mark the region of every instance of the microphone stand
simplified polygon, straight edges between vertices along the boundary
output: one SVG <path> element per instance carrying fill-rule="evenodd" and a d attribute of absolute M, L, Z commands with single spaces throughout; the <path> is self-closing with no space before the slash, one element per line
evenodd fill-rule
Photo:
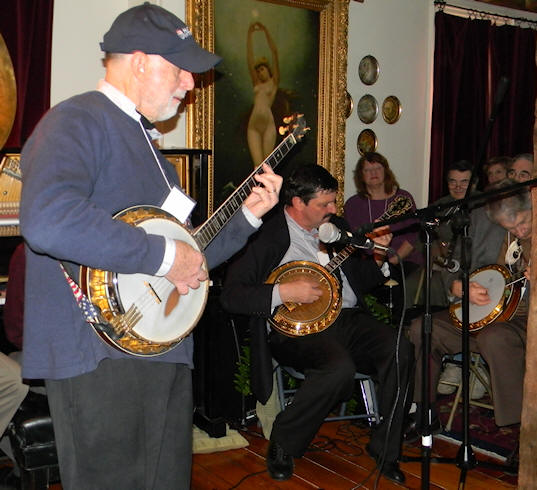
<path fill-rule="evenodd" d="M 437 463 L 455 463 L 461 470 L 459 482 L 459 488 L 464 488 L 467 472 L 477 466 L 516 474 L 519 469 L 515 466 L 476 460 L 470 441 L 469 430 L 470 423 L 469 414 L 470 401 L 469 384 L 470 360 L 471 356 L 469 345 L 470 334 L 469 323 L 469 295 L 471 252 L 472 240 L 468 233 L 470 222 L 468 210 L 464 205 L 456 214 L 454 220 L 454 233 L 461 237 L 461 270 L 462 292 L 462 327 L 461 331 L 462 367 L 463 427 L 462 442 L 455 458 L 448 458 L 432 457 L 429 461 Z M 430 355 L 430 346 L 426 349 L 424 343 L 424 368 L 429 365 L 425 359 L 425 354 Z M 424 319 L 424 332 L 426 329 L 426 320 Z M 423 436 L 431 433 L 426 430 Z M 424 380 L 428 373 L 424 371 Z M 427 426 L 431 421 L 427 418 Z M 423 456 L 430 456 L 430 452 Z M 523 186 L 529 183 L 524 181 Z M 426 393 L 429 394 L 431 386 Z M 422 486 L 423 489 L 429 486 Z"/>
<path fill-rule="evenodd" d="M 463 440 L 456 457 L 454 461 L 461 470 L 459 482 L 459 488 L 464 488 L 467 472 L 475 467 L 478 463 L 470 443 L 469 432 L 470 421 L 469 416 L 470 401 L 469 382 L 470 360 L 471 355 L 469 345 L 470 335 L 469 322 L 469 313 L 470 303 L 469 299 L 470 283 L 470 273 L 472 249 L 472 240 L 469 234 L 470 219 L 469 215 L 468 202 L 473 185 L 477 180 L 477 173 L 474 166 L 463 201 L 468 201 L 458 208 L 452 223 L 454 234 L 453 240 L 461 237 L 461 269 L 462 297 L 461 301 L 462 311 L 462 328 L 461 339 L 462 361 L 463 431 Z M 491 113 L 488 122 L 485 135 L 482 139 L 477 156 L 477 165 L 482 161 L 495 119 L 508 87 L 509 81 L 506 77 L 502 77 L 499 81 Z M 479 463 L 480 465 L 502 470 L 502 466 L 489 463 Z M 438 458 L 438 462 L 451 462 L 454 460 Z"/>
<path fill-rule="evenodd" d="M 420 219 L 426 235 L 425 251 L 426 255 L 425 307 L 422 328 L 422 345 L 423 351 L 422 368 L 423 372 L 422 385 L 422 421 L 426 424 L 423 428 L 421 457 L 402 457 L 401 461 L 422 461 L 422 488 L 429 488 L 430 474 L 430 463 L 455 463 L 461 470 L 459 488 L 463 488 L 468 471 L 478 466 L 516 474 L 517 470 L 516 466 L 498 464 L 476 460 L 469 438 L 469 368 L 470 362 L 469 335 L 469 295 L 471 247 L 472 241 L 468 234 L 469 220 L 469 205 L 475 201 L 483 202 L 495 198 L 504 197 L 517 193 L 523 188 L 537 186 L 537 179 L 511 185 L 502 189 L 485 192 L 441 205 L 434 205 L 395 217 L 362 226 L 353 235 L 362 236 L 376 228 L 414 217 Z M 461 235 L 461 268 L 463 292 L 462 301 L 462 332 L 461 337 L 463 401 L 463 441 L 455 458 L 447 458 L 431 457 L 432 440 L 429 417 L 430 405 L 430 382 L 429 369 L 431 348 L 432 320 L 430 309 L 430 285 L 431 271 L 430 232 L 432 227 L 449 217 L 438 215 L 441 210 L 455 206 L 459 210 L 448 218 L 454 221 L 454 234 Z"/>
<path fill-rule="evenodd" d="M 422 488 L 429 488 L 430 476 L 430 465 L 433 439 L 432 437 L 429 418 L 430 412 L 430 363 L 431 341 L 432 328 L 431 297 L 431 276 L 432 272 L 431 263 L 431 235 L 433 226 L 435 226 L 435 222 L 427 219 L 421 224 L 425 234 L 425 279 L 425 309 L 423 315 L 421 336 L 422 334 L 422 384 L 421 388 L 422 398 L 422 406 L 421 421 L 427 420 L 423 429 L 421 440 L 421 462 Z"/>
<path fill-rule="evenodd" d="M 453 218 L 454 241 L 461 236 L 462 306 L 462 333 L 461 338 L 462 360 L 463 426 L 463 440 L 455 459 L 445 458 L 435 458 L 435 462 L 446 463 L 455 462 L 461 470 L 459 488 L 464 488 L 467 472 L 478 464 L 469 441 L 469 408 L 470 404 L 469 381 L 470 352 L 469 345 L 469 284 L 471 256 L 471 239 L 468 232 L 470 222 L 468 205 L 473 184 L 477 179 L 477 174 L 472 170 L 470 181 L 464 197 Z M 426 310 L 423 321 L 422 330 L 422 347 L 423 351 L 422 376 L 422 410 L 421 419 L 424 424 L 422 439 L 422 488 L 429 488 L 429 470 L 431 458 L 432 439 L 430 429 L 430 394 L 431 388 L 429 380 L 430 347 L 432 328 L 432 321 L 427 303 L 430 299 L 430 250 L 426 261 L 427 266 L 426 287 Z M 499 82 L 491 114 L 487 125 L 486 136 L 482 139 L 478 154 L 477 162 L 480 163 L 485 153 L 486 145 L 491 133 L 493 123 L 508 87 L 509 81 L 506 77 L 502 77 Z M 504 470 L 508 468 L 483 462 L 479 465 Z"/>

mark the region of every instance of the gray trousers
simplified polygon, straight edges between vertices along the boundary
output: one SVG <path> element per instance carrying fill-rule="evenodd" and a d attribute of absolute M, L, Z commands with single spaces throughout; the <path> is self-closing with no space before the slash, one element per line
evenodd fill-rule
<path fill-rule="evenodd" d="M 95 371 L 63 380 L 47 380 L 46 385 L 58 453 L 62 486 L 66 490 L 177 490 L 190 488 L 192 449 L 192 381 L 190 369 L 186 365 L 133 359 L 103 360 Z"/>
<path fill-rule="evenodd" d="M 520 423 L 521 415 L 525 366 L 526 326 L 527 318 L 526 314 L 517 314 L 508 322 L 494 322 L 470 336 L 470 351 L 479 352 L 488 364 L 493 395 L 495 421 L 498 426 Z M 430 383 L 430 401 L 434 402 L 442 365 L 442 359 L 445 354 L 456 354 L 462 351 L 461 331 L 452 325 L 447 309 L 433 315 L 431 342 Z M 409 333 L 410 339 L 415 346 L 416 362 L 414 401 L 422 402 L 422 356 L 421 317 L 412 321 Z"/>
<path fill-rule="evenodd" d="M 21 368 L 19 363 L 12 358 L 0 353 L 0 437 L 4 432 L 16 411 L 28 392 L 29 387 L 23 383 L 21 376 Z"/>

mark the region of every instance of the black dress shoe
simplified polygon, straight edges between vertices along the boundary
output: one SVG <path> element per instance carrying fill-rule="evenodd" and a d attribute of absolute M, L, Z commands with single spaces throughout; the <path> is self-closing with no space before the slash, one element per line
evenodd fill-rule
<path fill-rule="evenodd" d="M 293 474 L 294 465 L 292 456 L 286 453 L 280 444 L 271 439 L 269 445 L 267 455 L 267 467 L 270 477 L 275 480 L 281 481 L 288 480 Z"/>
<path fill-rule="evenodd" d="M 380 473 L 386 478 L 392 481 L 402 484 L 405 482 L 405 477 L 404 473 L 400 470 L 399 465 L 397 461 L 384 461 L 380 469 Z M 373 458 L 378 466 L 380 462 L 381 456 L 371 449 L 370 445 L 368 443 L 366 446 L 366 450 L 369 456 Z"/>
<path fill-rule="evenodd" d="M 416 441 L 422 436 L 423 432 L 422 428 L 417 425 L 416 421 L 412 419 L 409 421 L 404 430 L 403 437 L 403 443 L 410 444 Z M 437 416 L 431 421 L 430 430 L 430 434 L 435 435 L 440 433 L 444 430 Z"/>
<path fill-rule="evenodd" d="M 385 462 L 381 470 L 381 474 L 386 478 L 397 483 L 404 484 L 405 482 L 405 477 L 404 473 L 400 470 L 398 462 Z"/>

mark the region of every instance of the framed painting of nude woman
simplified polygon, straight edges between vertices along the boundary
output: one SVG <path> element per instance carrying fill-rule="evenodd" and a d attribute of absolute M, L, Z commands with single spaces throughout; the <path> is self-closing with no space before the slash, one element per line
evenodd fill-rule
<path fill-rule="evenodd" d="M 537 0 L 476 0 L 485 3 L 512 8 L 515 9 L 524 10 L 533 12 L 537 12 Z"/>
<path fill-rule="evenodd" d="M 197 84 L 187 107 L 187 134 L 189 147 L 211 149 L 213 153 L 210 165 L 209 176 L 212 195 L 208 208 L 213 212 L 237 186 L 264 160 L 283 138 L 278 132 L 283 117 L 292 113 L 302 113 L 310 130 L 283 160 L 276 170 L 285 177 L 297 166 L 309 163 L 317 163 L 324 166 L 342 183 L 344 174 L 347 33 L 348 5 L 338 0 L 187 0 L 187 20 L 197 40 L 205 47 L 223 57 L 223 61 L 211 72 L 197 79 Z"/>

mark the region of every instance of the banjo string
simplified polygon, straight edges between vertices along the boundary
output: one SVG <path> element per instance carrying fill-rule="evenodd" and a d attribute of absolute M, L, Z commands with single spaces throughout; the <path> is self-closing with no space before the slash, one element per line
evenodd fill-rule
<path fill-rule="evenodd" d="M 157 304 L 165 303 L 168 296 L 175 288 L 175 287 L 169 280 L 164 277 L 155 278 L 153 275 L 150 285 L 150 289 L 146 289 L 143 291 L 133 303 L 142 314 L 152 308 Z M 155 301 L 154 294 L 158 296 L 160 303 Z M 150 290 L 151 289 L 155 292 L 154 293 Z"/>
<path fill-rule="evenodd" d="M 521 277 L 515 280 L 508 283 L 506 283 L 505 287 L 508 287 L 519 282 L 526 279 L 525 278 L 524 276 Z"/>
<path fill-rule="evenodd" d="M 152 308 L 156 304 L 161 304 L 157 302 L 156 303 L 154 295 L 156 294 L 161 302 L 165 302 L 163 297 L 166 292 L 166 286 L 171 284 L 168 280 L 163 277 L 155 278 L 153 275 L 152 280 L 149 284 L 150 286 L 149 290 L 145 284 L 144 289 L 142 293 L 134 300 L 132 304 L 137 307 L 142 314 Z M 164 284 L 164 288 L 159 287 Z M 154 291 L 153 293 L 150 289 Z"/>

